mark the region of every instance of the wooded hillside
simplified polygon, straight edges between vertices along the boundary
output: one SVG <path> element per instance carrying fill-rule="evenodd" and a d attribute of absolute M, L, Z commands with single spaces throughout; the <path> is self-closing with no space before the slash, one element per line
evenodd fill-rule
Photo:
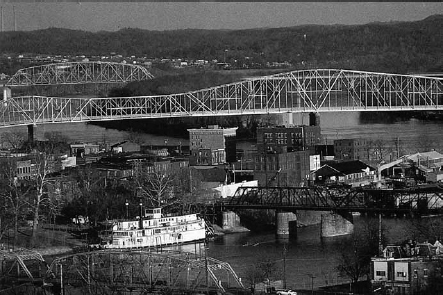
<path fill-rule="evenodd" d="M 82 55 L 108 55 L 112 52 L 126 56 L 132 55 L 153 58 L 183 58 L 228 61 L 251 59 L 261 62 L 279 62 L 288 61 L 297 68 L 307 68 L 320 67 L 354 69 L 387 72 L 402 73 L 414 71 L 437 71 L 442 69 L 443 15 L 434 15 L 423 20 L 411 22 L 373 23 L 362 25 L 337 25 L 325 26 L 313 25 L 279 28 L 240 30 L 194 30 L 152 31 L 137 29 L 125 29 L 115 32 L 88 32 L 53 28 L 28 32 L 8 32 L 0 33 L 0 53 L 32 53 Z"/>

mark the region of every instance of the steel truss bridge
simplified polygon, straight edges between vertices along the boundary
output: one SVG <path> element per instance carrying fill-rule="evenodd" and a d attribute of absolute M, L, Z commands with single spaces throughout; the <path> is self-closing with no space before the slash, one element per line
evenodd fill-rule
<path fill-rule="evenodd" d="M 77 84 L 98 83 L 124 83 L 143 80 L 152 79 L 153 75 L 144 67 L 138 65 L 109 62 L 95 62 L 69 62 L 49 64 L 21 69 L 14 74 L 6 84 L 7 87 L 17 87 L 43 85 Z"/>
<path fill-rule="evenodd" d="M 144 67 L 139 65 L 108 62 L 95 61 L 93 62 L 69 62 L 41 65 L 18 70 L 7 83 L 6 86 L 11 88 L 13 96 L 49 96 L 62 97 L 83 96 L 106 97 L 113 88 L 122 87 L 128 82 L 152 79 L 153 75 Z"/>
<path fill-rule="evenodd" d="M 350 188 L 340 187 L 333 188 L 319 187 L 239 187 L 233 197 L 228 201 L 223 204 L 224 208 L 233 210 L 246 209 L 274 209 L 286 211 L 302 210 L 325 211 L 332 211 L 340 213 L 361 212 L 368 212 L 393 214 L 411 214 L 415 216 L 443 213 L 443 187 L 436 185 L 432 186 L 391 190 L 377 189 Z"/>
<path fill-rule="evenodd" d="M 277 113 L 351 111 L 388 111 L 411 110 L 443 110 L 443 78 L 428 77 L 413 75 L 403 75 L 332 69 L 316 69 L 296 71 L 249 79 L 242 81 L 201 90 L 169 95 L 108 98 L 73 98 L 38 96 L 25 96 L 5 98 L 0 108 L 0 127 L 35 124 L 110 120 L 205 116 L 243 115 Z"/>
<path fill-rule="evenodd" d="M 54 290 L 61 290 L 61 294 L 109 294 L 125 294 L 129 292 L 136 294 L 144 294 L 155 291 L 159 292 L 164 291 L 170 294 L 188 292 L 202 292 L 210 290 L 225 292 L 232 288 L 244 288 L 243 284 L 229 264 L 206 256 L 204 249 L 198 253 L 193 253 L 162 250 L 158 251 L 148 249 L 127 251 L 109 250 L 94 251 L 69 255 L 57 258 L 48 266 L 44 267 L 40 264 L 23 263 L 23 258 L 13 260 L 11 268 L 14 271 L 3 274 L 10 282 L 21 282 L 35 283 L 38 273 L 43 273 L 42 277 L 43 285 Z M 44 261 L 38 257 L 32 257 L 38 262 Z M 22 261 L 18 268 L 17 261 Z"/>

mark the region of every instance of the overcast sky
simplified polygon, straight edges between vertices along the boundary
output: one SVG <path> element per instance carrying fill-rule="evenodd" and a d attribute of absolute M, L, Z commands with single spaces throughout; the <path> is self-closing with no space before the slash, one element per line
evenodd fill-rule
<path fill-rule="evenodd" d="M 411 21 L 423 19 L 431 15 L 443 13 L 443 4 L 436 2 L 421 3 L 417 2 L 392 2 L 388 3 L 376 2 L 283 2 L 279 3 L 267 2 L 141 2 L 58 2 L 23 3 L 19 0 L 13 3 L 0 0 L 0 4 L 3 8 L 3 22 L 5 31 L 14 30 L 13 7 L 15 7 L 17 30 L 31 30 L 58 27 L 91 31 L 113 31 L 128 27 L 152 30 L 167 30 L 193 28 L 208 29 L 238 29 L 268 27 L 283 27 L 307 24 L 360 24 L 378 21 Z"/>

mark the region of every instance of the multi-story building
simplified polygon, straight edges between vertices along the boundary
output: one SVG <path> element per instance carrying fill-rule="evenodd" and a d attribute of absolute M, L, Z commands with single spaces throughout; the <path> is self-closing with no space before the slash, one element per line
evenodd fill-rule
<path fill-rule="evenodd" d="M 275 127 L 263 127 L 257 129 L 257 149 L 259 153 L 268 152 L 274 152 L 278 153 L 287 152 L 307 150 L 311 151 L 311 153 L 315 153 L 314 146 L 321 143 L 321 131 L 320 126 L 291 126 L 287 127 L 283 126 L 279 126 Z"/>
<path fill-rule="evenodd" d="M 313 119 L 310 126 L 291 126 L 262 127 L 257 129 L 257 151 L 254 157 L 254 177 L 258 182 L 259 186 L 300 186 L 306 184 L 311 170 L 316 170 L 319 166 L 319 157 L 315 156 L 315 146 L 321 143 L 321 128 Z"/>
<path fill-rule="evenodd" d="M 410 241 L 400 246 L 389 246 L 384 249 L 382 257 L 373 257 L 371 260 L 371 281 L 374 289 L 383 292 L 379 294 L 442 294 L 443 290 L 443 273 L 441 268 L 443 264 L 443 253 L 440 252 L 441 245 L 437 240 L 434 245 L 427 243 L 416 243 Z"/>
<path fill-rule="evenodd" d="M 217 125 L 211 125 L 207 128 L 193 129 L 188 129 L 190 136 L 190 165 L 194 166 L 199 165 L 217 165 L 226 163 L 228 158 L 232 158 L 229 154 L 227 155 L 226 147 L 227 137 L 235 137 L 237 128 L 221 128 Z M 235 148 L 234 150 L 234 158 L 235 156 Z"/>
<path fill-rule="evenodd" d="M 295 152 L 272 153 L 257 153 L 255 158 L 254 175 L 254 179 L 258 180 L 259 186 L 299 186 L 304 185 L 309 176 L 310 168 L 310 156 L 309 151 L 293 151 Z"/>
<path fill-rule="evenodd" d="M 344 139 L 334 140 L 334 149 L 335 159 L 340 160 L 368 160 L 370 157 L 370 148 L 366 139 L 363 139 Z"/>

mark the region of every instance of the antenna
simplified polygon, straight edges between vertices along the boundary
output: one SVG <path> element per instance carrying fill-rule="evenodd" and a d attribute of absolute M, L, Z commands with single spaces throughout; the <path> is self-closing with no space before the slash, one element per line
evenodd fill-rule
<path fill-rule="evenodd" d="M 0 18 L 1 16 L 1 32 L 5 31 L 4 30 L 4 22 L 3 11 L 3 7 L 4 6 L 0 7 L 1 11 Z"/>

